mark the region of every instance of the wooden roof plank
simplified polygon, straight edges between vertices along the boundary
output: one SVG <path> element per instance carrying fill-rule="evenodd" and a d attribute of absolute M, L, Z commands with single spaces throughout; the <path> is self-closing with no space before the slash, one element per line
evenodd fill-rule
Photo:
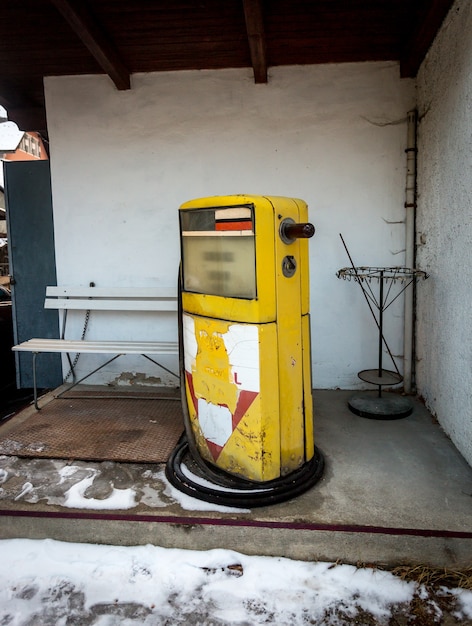
<path fill-rule="evenodd" d="M 8 111 L 8 120 L 16 123 L 20 129 L 27 131 L 32 130 L 45 131 L 47 127 L 45 108 L 42 104 L 34 101 L 17 87 L 5 78 L 0 78 L 0 104 Z"/>
<path fill-rule="evenodd" d="M 40 130 L 45 125 L 44 102 L 43 77 L 108 73 L 118 89 L 130 89 L 130 73 L 203 69 L 252 68 L 255 83 L 267 83 L 268 66 L 297 65 L 391 60 L 400 62 L 402 77 L 414 76 L 454 0 L 272 0 L 179 0 L 169 3 L 164 0 L 92 0 L 8 0 L 0 13 L 0 58 L 2 65 L 0 98 L 13 120 L 13 113 L 22 117 L 21 127 L 25 130 Z M 25 121 L 27 112 L 33 117 Z"/>
<path fill-rule="evenodd" d="M 426 14 L 410 37 L 402 55 L 400 62 L 400 70 L 402 78 L 415 77 L 424 59 L 442 24 L 454 1 L 455 0 L 431 0 Z"/>

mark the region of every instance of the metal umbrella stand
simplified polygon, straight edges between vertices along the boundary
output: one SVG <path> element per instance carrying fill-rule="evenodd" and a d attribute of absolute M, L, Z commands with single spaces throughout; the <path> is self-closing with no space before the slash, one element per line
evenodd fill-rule
<path fill-rule="evenodd" d="M 368 393 L 355 395 L 347 402 L 351 411 L 360 416 L 375 419 L 398 419 L 406 417 L 412 413 L 413 406 L 409 399 L 398 394 L 382 396 L 382 387 L 398 385 L 403 380 L 383 333 L 383 320 L 385 311 L 416 280 L 428 278 L 426 272 L 420 270 L 401 267 L 357 267 L 353 266 L 340 269 L 337 273 L 338 278 L 355 281 L 359 284 L 378 328 L 379 333 L 378 342 L 378 366 L 374 369 L 361 370 L 357 375 L 362 381 L 378 386 L 378 392 L 376 396 Z M 394 367 L 394 371 L 383 368 L 383 349 L 384 345 Z M 375 294 L 378 286 L 378 295 Z"/>

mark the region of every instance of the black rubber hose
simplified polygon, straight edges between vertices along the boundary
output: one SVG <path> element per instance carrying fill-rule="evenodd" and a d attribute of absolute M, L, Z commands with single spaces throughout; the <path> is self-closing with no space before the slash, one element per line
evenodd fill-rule
<path fill-rule="evenodd" d="M 166 466 L 166 475 L 170 483 L 184 493 L 190 496 L 213 503 L 229 507 L 250 508 L 260 507 L 283 502 L 304 493 L 320 479 L 323 471 L 324 461 L 321 453 L 315 446 L 315 453 L 312 459 L 306 463 L 300 468 L 289 475 L 263 484 L 255 482 L 249 485 L 245 489 L 211 486 L 202 484 L 183 472 L 182 467 L 186 465 L 186 457 L 190 457 L 187 442 L 181 442 L 173 452 Z M 208 477 L 202 476 L 207 482 Z"/>

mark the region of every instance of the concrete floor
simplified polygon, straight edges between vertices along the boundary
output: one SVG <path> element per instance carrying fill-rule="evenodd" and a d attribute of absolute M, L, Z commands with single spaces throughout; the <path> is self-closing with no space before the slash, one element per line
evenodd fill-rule
<path fill-rule="evenodd" d="M 401 420 L 372 420 L 356 416 L 348 409 L 347 402 L 353 392 L 314 390 L 316 444 L 325 456 L 324 476 L 312 489 L 291 501 L 251 510 L 217 510 L 215 506 L 179 497 L 166 481 L 162 465 L 101 463 L 19 458 L 12 456 L 0 456 L 0 538 L 23 537 L 124 545 L 146 544 L 193 549 L 227 548 L 250 554 L 273 555 L 302 559 L 392 565 L 406 563 L 445 567 L 470 567 L 472 560 L 472 469 L 460 455 L 422 404 L 413 398 L 414 412 Z M 79 482 L 88 479 L 89 489 L 75 507 L 68 496 Z M 112 497 L 122 489 L 134 494 L 129 508 L 117 508 Z"/>

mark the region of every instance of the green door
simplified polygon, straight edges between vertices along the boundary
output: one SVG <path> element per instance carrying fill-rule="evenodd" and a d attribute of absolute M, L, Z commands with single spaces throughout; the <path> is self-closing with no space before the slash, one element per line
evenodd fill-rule
<path fill-rule="evenodd" d="M 14 342 L 17 344 L 34 337 L 49 338 L 59 338 L 58 311 L 44 309 L 45 290 L 47 285 L 56 285 L 56 273 L 50 171 L 49 161 L 25 161 L 23 162 L 4 162 L 5 196 L 10 272 L 12 279 L 12 297 Z M 55 388 L 62 383 L 61 354 L 39 354 L 37 360 L 37 388 Z M 15 352 L 16 366 L 16 378 L 18 388 L 29 388 L 33 387 L 32 362 L 32 353 Z"/>

